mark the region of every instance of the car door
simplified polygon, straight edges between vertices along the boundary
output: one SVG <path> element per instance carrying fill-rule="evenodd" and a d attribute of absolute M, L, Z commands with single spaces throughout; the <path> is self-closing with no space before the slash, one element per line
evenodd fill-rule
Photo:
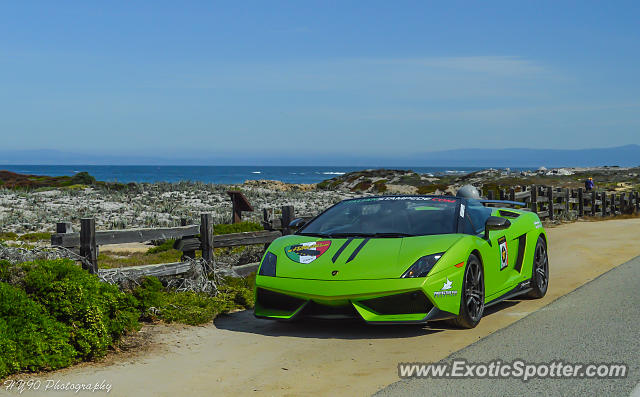
<path fill-rule="evenodd" d="M 494 261 L 488 265 L 492 267 L 491 272 L 493 274 L 492 287 L 493 293 L 499 295 L 509 289 L 512 282 L 513 278 L 519 274 L 515 269 L 515 266 L 517 258 L 518 240 L 514 233 L 512 227 L 502 230 L 490 231 L 489 236 L 490 246 L 490 250 L 495 257 Z"/>
<path fill-rule="evenodd" d="M 488 240 L 484 239 L 484 228 L 486 220 L 496 209 L 485 207 L 480 201 L 471 199 L 466 202 L 466 211 L 475 234 L 483 239 L 482 243 L 484 247 L 482 251 L 485 276 L 485 297 L 490 298 L 497 296 L 505 290 L 509 286 L 514 274 L 514 268 L 516 261 L 518 241 L 511 228 L 504 230 L 490 231 Z"/>

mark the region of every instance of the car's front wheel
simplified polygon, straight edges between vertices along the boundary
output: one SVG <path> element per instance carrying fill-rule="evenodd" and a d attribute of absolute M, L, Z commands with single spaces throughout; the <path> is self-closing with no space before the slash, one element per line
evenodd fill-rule
<path fill-rule="evenodd" d="M 457 326 L 464 328 L 474 328 L 480 321 L 482 317 L 484 309 L 485 288 L 484 287 L 484 274 L 482 265 L 480 261 L 473 253 L 468 260 L 465 268 L 464 279 L 461 294 L 460 312 L 454 321 Z"/>

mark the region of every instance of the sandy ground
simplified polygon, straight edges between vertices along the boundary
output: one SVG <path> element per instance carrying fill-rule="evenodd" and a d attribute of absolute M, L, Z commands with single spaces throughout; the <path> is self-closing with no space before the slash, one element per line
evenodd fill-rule
<path fill-rule="evenodd" d="M 149 244 L 143 243 L 121 243 L 123 244 L 118 244 L 104 245 L 100 247 L 101 251 L 115 253 L 147 252 L 153 246 Z"/>
<path fill-rule="evenodd" d="M 35 378 L 45 381 L 49 379 L 75 383 L 93 383 L 105 381 L 112 385 L 111 395 L 145 395 L 172 396 L 178 394 L 191 395 L 368 395 L 397 380 L 397 362 L 436 361 L 526 316 L 612 268 L 639 255 L 640 249 L 637 237 L 640 232 L 640 218 L 594 222 L 580 222 L 562 225 L 549 229 L 551 278 L 549 290 L 545 298 L 538 300 L 508 301 L 490 308 L 477 328 L 470 330 L 413 326 L 369 326 L 352 322 L 307 322 L 288 324 L 255 319 L 250 312 L 239 312 L 218 318 L 212 325 L 201 327 L 164 326 L 152 339 L 153 347 L 138 355 L 110 363 L 87 365 L 46 374 Z M 38 395 L 42 393 L 24 392 L 23 395 Z"/>

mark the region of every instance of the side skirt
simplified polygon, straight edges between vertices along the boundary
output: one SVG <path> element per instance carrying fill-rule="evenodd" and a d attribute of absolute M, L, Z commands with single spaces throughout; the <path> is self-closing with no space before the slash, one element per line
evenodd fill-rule
<path fill-rule="evenodd" d="M 491 306 L 507 299 L 508 299 L 525 294 L 532 290 L 531 285 L 531 278 L 518 284 L 512 289 L 497 298 L 496 298 L 485 304 L 485 308 Z"/>

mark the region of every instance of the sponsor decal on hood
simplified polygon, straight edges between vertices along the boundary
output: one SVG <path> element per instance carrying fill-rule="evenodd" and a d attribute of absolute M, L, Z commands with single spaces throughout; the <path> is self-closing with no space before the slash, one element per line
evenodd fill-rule
<path fill-rule="evenodd" d="M 302 243 L 285 247 L 285 252 L 288 258 L 298 263 L 308 264 L 314 261 L 328 250 L 332 241 L 326 240 L 324 241 L 310 242 Z"/>

